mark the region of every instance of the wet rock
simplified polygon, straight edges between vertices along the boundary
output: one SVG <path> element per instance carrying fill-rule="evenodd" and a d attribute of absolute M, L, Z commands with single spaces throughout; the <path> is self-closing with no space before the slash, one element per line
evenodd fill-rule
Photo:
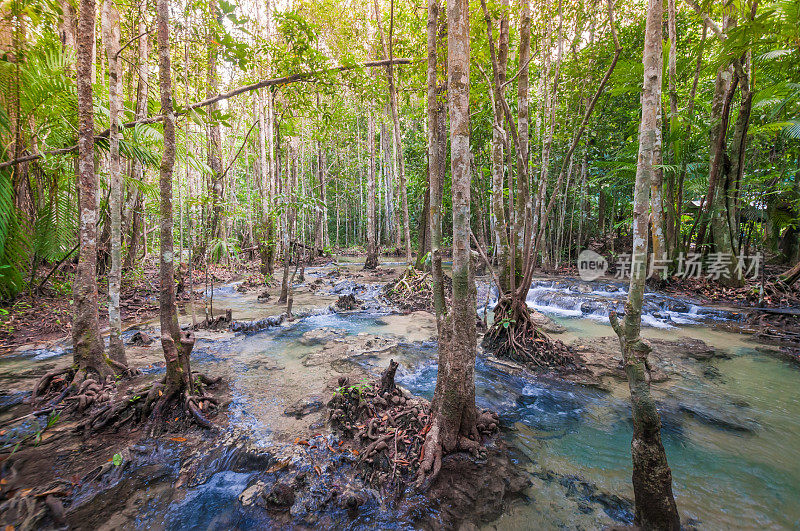
<path fill-rule="evenodd" d="M 647 341 L 654 350 L 660 352 L 668 352 L 673 356 L 686 357 L 702 361 L 709 360 L 716 357 L 728 357 L 720 353 L 718 354 L 716 350 L 701 340 L 692 338 L 682 338 L 678 340 L 648 339 Z"/>
<path fill-rule="evenodd" d="M 252 321 L 234 321 L 230 326 L 230 330 L 234 332 L 253 332 L 281 325 L 286 319 L 285 313 L 277 316 L 272 316 Z"/>
<path fill-rule="evenodd" d="M 241 504 L 246 507 L 257 503 L 266 490 L 267 486 L 264 482 L 258 481 L 246 489 L 239 495 L 238 499 Z"/>
<path fill-rule="evenodd" d="M 741 412 L 734 412 L 722 410 L 696 403 L 680 403 L 678 407 L 683 412 L 688 414 L 703 423 L 724 430 L 749 433 L 754 433 L 759 430 L 759 425 L 755 420 L 741 416 Z"/>
<path fill-rule="evenodd" d="M 566 329 L 565 327 L 556 323 L 548 316 L 540 312 L 531 309 L 531 317 L 534 324 L 546 333 L 555 334 L 565 333 Z"/>
<path fill-rule="evenodd" d="M 310 346 L 327 343 L 328 341 L 345 336 L 347 334 L 346 330 L 327 327 L 324 327 L 309 331 L 303 334 L 299 341 L 302 345 Z"/>
<path fill-rule="evenodd" d="M 295 494 L 294 487 L 284 482 L 277 482 L 264 498 L 267 507 L 276 510 L 288 510 L 295 503 Z"/>
<path fill-rule="evenodd" d="M 239 285 L 236 289 L 236 291 L 240 293 L 244 293 L 248 292 L 248 288 L 247 287 L 243 285 Z"/>
<path fill-rule="evenodd" d="M 359 508 L 365 503 L 365 495 L 348 488 L 339 496 L 338 501 L 339 506 L 351 513 L 357 512 Z"/>
<path fill-rule="evenodd" d="M 605 310 L 605 304 L 598 301 L 587 301 L 582 303 L 581 304 L 580 309 L 582 314 L 592 314 L 600 312 Z"/>
<path fill-rule="evenodd" d="M 335 284 L 331 291 L 332 294 L 343 295 L 354 295 L 358 292 L 365 289 L 365 286 L 356 282 L 352 280 L 347 279 L 339 282 Z"/>
<path fill-rule="evenodd" d="M 271 297 L 271 294 L 266 290 L 263 291 L 263 292 L 258 295 L 257 300 L 258 302 L 263 303 L 269 301 Z"/>
<path fill-rule="evenodd" d="M 323 406 L 322 400 L 318 397 L 307 397 L 309 398 L 302 399 L 291 405 L 284 410 L 284 416 L 292 416 L 298 419 L 300 419 L 312 413 L 319 411 Z"/>
<path fill-rule="evenodd" d="M 592 286 L 588 284 L 584 283 L 579 283 L 569 289 L 572 291 L 580 293 L 591 293 L 593 290 Z"/>
<path fill-rule="evenodd" d="M 148 346 L 153 343 L 154 339 L 146 332 L 141 330 L 134 333 L 129 341 L 128 345 L 139 346 Z"/>
<path fill-rule="evenodd" d="M 516 374 L 524 371 L 525 369 L 523 366 L 508 360 L 502 360 L 493 356 L 488 356 L 490 357 L 485 358 L 486 363 L 495 367 L 502 371 L 512 374 Z"/>

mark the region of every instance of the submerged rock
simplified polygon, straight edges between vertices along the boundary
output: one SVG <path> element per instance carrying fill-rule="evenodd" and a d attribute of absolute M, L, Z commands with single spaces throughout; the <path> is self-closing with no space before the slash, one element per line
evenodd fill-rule
<path fill-rule="evenodd" d="M 300 419 L 312 413 L 319 411 L 323 406 L 322 400 L 318 397 L 309 397 L 300 400 L 291 405 L 284 410 L 284 415 L 288 416 L 292 416 L 298 419 Z"/>
<path fill-rule="evenodd" d="M 680 403 L 678 406 L 679 410 L 688 414 L 699 421 L 707 425 L 725 430 L 750 433 L 754 433 L 759 430 L 759 425 L 755 420 L 741 416 L 741 412 L 726 411 L 697 403 Z"/>
<path fill-rule="evenodd" d="M 653 339 L 644 339 L 653 348 L 648 358 L 650 364 L 651 382 L 656 383 L 664 382 L 670 379 L 671 375 L 682 375 L 703 370 L 694 362 L 699 361 L 707 361 L 717 357 L 727 357 L 727 354 L 719 352 L 699 339 L 687 338 L 680 338 L 675 340 Z M 594 377 L 599 379 L 610 377 L 620 380 L 626 380 L 619 340 L 615 337 L 600 337 L 596 338 L 581 338 L 572 345 Z"/>
<path fill-rule="evenodd" d="M 271 297 L 271 294 L 266 290 L 265 290 L 257 296 L 257 301 L 261 303 L 269 301 Z"/>
<path fill-rule="evenodd" d="M 138 346 L 148 346 L 153 343 L 154 339 L 146 332 L 141 330 L 134 333 L 129 341 L 129 345 Z"/>
<path fill-rule="evenodd" d="M 554 334 L 564 333 L 567 329 L 565 327 L 555 322 L 548 316 L 540 312 L 531 309 L 530 312 L 533 323 L 544 332 Z"/>
<path fill-rule="evenodd" d="M 302 345 L 310 346 L 327 343 L 328 341 L 345 336 L 347 334 L 347 330 L 327 327 L 324 327 L 309 331 L 303 334 L 299 341 Z"/>

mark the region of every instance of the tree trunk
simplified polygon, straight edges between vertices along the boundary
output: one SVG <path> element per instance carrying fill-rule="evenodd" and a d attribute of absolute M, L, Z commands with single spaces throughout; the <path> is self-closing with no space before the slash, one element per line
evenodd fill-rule
<path fill-rule="evenodd" d="M 325 182 L 324 159 L 324 154 L 321 143 L 319 142 L 317 156 L 317 185 L 319 188 L 319 203 L 316 210 L 314 249 L 313 248 L 314 258 L 321 256 L 324 249 L 324 224 L 326 220 L 325 209 Z"/>
<path fill-rule="evenodd" d="M 286 221 L 284 233 L 284 267 L 281 291 L 279 298 L 278 303 L 288 303 L 291 299 L 291 293 L 290 270 L 292 251 L 292 242 L 294 238 L 294 231 L 296 216 L 296 210 L 294 204 L 294 191 L 296 187 L 298 166 L 298 142 L 297 138 L 291 138 L 288 145 L 288 162 L 290 166 L 286 174 L 286 187 L 285 192 L 287 204 L 285 217 Z M 298 250 L 295 254 L 298 261 L 300 254 Z M 291 308 L 289 305 L 287 313 L 291 314 Z"/>
<path fill-rule="evenodd" d="M 522 282 L 524 274 L 524 250 L 530 246 L 531 234 L 530 222 L 532 214 L 532 203 L 530 191 L 529 156 L 529 113 L 528 102 L 529 80 L 529 63 L 531 59 L 531 23 L 530 0 L 521 0 L 520 23 L 520 29 L 518 88 L 518 152 L 517 156 L 520 167 L 517 181 L 518 195 L 516 201 L 516 214 L 514 218 L 514 224 L 515 286 Z"/>
<path fill-rule="evenodd" d="M 106 45 L 109 67 L 110 147 L 110 162 L 109 175 L 110 185 L 109 204 L 110 214 L 111 266 L 108 276 L 108 294 L 109 302 L 108 309 L 110 329 L 109 344 L 109 358 L 123 367 L 128 366 L 122 336 L 122 325 L 120 311 L 121 256 L 122 231 L 121 223 L 122 183 L 120 168 L 120 141 L 121 135 L 119 130 L 120 114 L 122 110 L 122 79 L 120 49 L 120 18 L 119 13 L 111 0 L 105 0 L 102 13 L 103 39 Z"/>
<path fill-rule="evenodd" d="M 367 142 L 369 154 L 368 188 L 367 199 L 367 253 L 364 268 L 369 270 L 377 268 L 378 264 L 376 237 L 376 168 L 375 145 L 375 123 L 373 111 L 368 110 L 368 118 Z M 337 242 L 338 240 L 338 231 L 337 233 Z"/>
<path fill-rule="evenodd" d="M 665 258 L 666 251 L 665 234 L 665 220 L 664 213 L 665 207 L 663 170 L 657 166 L 661 165 L 662 161 L 662 146 L 663 142 L 662 125 L 662 115 L 660 105 L 655 132 L 656 134 L 653 146 L 652 154 L 653 158 L 652 162 L 653 168 L 652 179 L 650 183 L 651 191 L 651 231 L 653 243 L 652 253 L 657 261 Z"/>
<path fill-rule="evenodd" d="M 217 117 L 218 105 L 214 103 L 209 106 L 208 113 L 210 122 L 208 126 L 207 161 L 211 170 L 210 181 L 211 209 L 208 224 L 210 231 L 209 236 L 211 240 L 221 238 L 224 234 L 222 216 L 223 204 L 225 192 L 224 187 L 224 178 L 221 160 L 221 152 L 222 146 L 220 125 Z M 217 62 L 219 45 L 215 42 L 215 33 L 209 31 L 207 37 L 208 60 L 207 67 L 207 97 L 211 98 L 219 93 L 218 82 Z M 209 0 L 210 28 L 216 29 L 220 23 L 218 0 Z"/>
<path fill-rule="evenodd" d="M 147 34 L 147 18 L 143 12 L 139 16 L 138 30 L 138 46 L 136 108 L 136 120 L 143 119 L 148 115 L 147 102 L 149 82 L 149 38 Z M 129 189 L 131 207 L 129 211 L 130 229 L 125 231 L 129 236 L 127 252 L 123 269 L 129 272 L 135 265 L 138 246 L 141 235 L 143 212 L 143 195 L 137 184 L 132 184 Z M 131 174 L 134 180 L 138 182 L 143 181 L 145 176 L 143 164 L 138 158 L 133 158 Z"/>
<path fill-rule="evenodd" d="M 394 173 L 398 180 L 399 191 L 401 202 L 402 228 L 405 244 L 405 252 L 407 265 L 412 265 L 412 257 L 410 233 L 409 211 L 407 195 L 407 188 L 404 159 L 398 111 L 397 92 L 394 75 L 394 65 L 390 62 L 386 68 L 391 112 L 393 124 L 393 167 Z M 393 60 L 392 33 L 390 29 L 388 45 L 385 38 L 380 16 L 380 12 L 377 0 L 375 0 L 375 13 L 384 55 L 384 59 Z M 392 10 L 391 17 L 393 27 L 394 14 Z"/>
<path fill-rule="evenodd" d="M 512 290 L 509 274 L 512 257 L 510 246 L 509 231 L 508 223 L 505 212 L 504 191 L 505 184 L 504 173 L 504 142 L 502 126 L 504 119 L 501 101 L 500 86 L 504 83 L 506 76 L 509 38 L 508 33 L 508 0 L 503 0 L 502 11 L 498 41 L 498 51 L 492 63 L 493 71 L 493 109 L 494 125 L 492 129 L 491 156 L 492 168 L 492 195 L 491 210 L 495 232 L 496 254 L 498 258 L 501 289 L 505 292 Z M 489 28 L 492 24 L 491 19 L 487 18 L 486 22 Z M 490 33 L 487 38 L 493 39 Z"/>
<path fill-rule="evenodd" d="M 450 113 L 453 222 L 453 297 L 452 312 L 449 318 L 450 331 L 446 325 L 439 336 L 439 369 L 436 388 L 431 407 L 429 426 L 424 445 L 424 458 L 420 466 L 418 483 L 422 483 L 427 472 L 436 477 L 441 467 L 442 454 L 462 449 L 476 449 L 480 443 L 477 439 L 474 373 L 476 351 L 475 291 L 471 270 L 470 225 L 469 83 L 469 29 L 467 0 L 450 0 L 447 5 L 448 19 L 448 100 Z M 448 332 L 451 336 L 449 341 L 444 337 Z"/>
<path fill-rule="evenodd" d="M 668 87 L 670 115 L 669 120 L 669 131 L 671 140 L 670 161 L 673 165 L 677 163 L 677 148 L 679 140 L 678 127 L 679 129 L 676 78 L 677 35 L 676 26 L 676 0 L 668 0 L 668 36 L 670 45 L 668 59 Z M 665 182 L 664 192 L 666 197 L 664 201 L 665 206 L 664 229 L 666 252 L 671 257 L 675 256 L 677 244 L 676 224 L 677 220 L 675 177 L 675 172 L 670 171 Z"/>
<path fill-rule="evenodd" d="M 688 244 L 684 242 L 681 225 L 682 224 L 684 185 L 687 169 L 689 159 L 688 154 L 688 146 L 691 138 L 692 124 L 693 120 L 696 94 L 699 82 L 699 77 L 702 65 L 702 60 L 703 52 L 707 30 L 707 26 L 704 25 L 695 68 L 693 83 L 689 95 L 687 117 L 686 125 L 684 135 L 684 148 L 681 157 L 681 164 L 678 178 L 677 205 L 675 235 L 676 243 L 680 242 L 680 251 Z"/>
<path fill-rule="evenodd" d="M 440 341 L 440 348 L 443 353 L 444 346 L 442 341 L 444 321 L 446 311 L 444 290 L 441 247 L 442 243 L 442 218 L 443 186 L 445 175 L 447 141 L 445 135 L 446 118 L 444 105 L 438 85 L 438 30 L 441 8 L 439 0 L 428 0 L 427 41 L 427 97 L 426 104 L 428 124 L 428 169 L 430 196 L 428 217 L 431 231 L 431 268 L 433 280 L 433 296 Z"/>
<path fill-rule="evenodd" d="M 621 326 L 614 313 L 610 311 L 610 320 L 619 338 L 630 391 L 634 426 L 632 442 L 633 482 L 635 501 L 635 525 L 643 529 L 680 530 L 680 521 L 672 491 L 672 478 L 661 439 L 661 420 L 650 392 L 650 377 L 647 356 L 650 349 L 640 338 L 642 305 L 647 271 L 649 200 L 650 184 L 653 174 L 653 154 L 658 134 L 657 129 L 661 103 L 662 63 L 662 0 L 649 0 L 643 57 L 644 75 L 641 101 L 642 115 L 639 131 L 639 149 L 633 207 L 633 242 L 632 271 L 624 322 Z"/>
<path fill-rule="evenodd" d="M 97 203 L 98 183 L 94 165 L 94 120 L 92 80 L 92 53 L 95 37 L 95 0 L 81 0 L 79 4 L 79 16 L 77 40 L 77 86 L 79 127 L 78 132 L 78 173 L 77 177 L 80 215 L 79 224 L 79 234 L 80 250 L 74 286 L 74 313 L 72 329 L 74 363 L 81 372 L 94 372 L 103 379 L 112 372 L 106 361 L 103 342 L 100 334 L 98 310 L 98 291 L 96 277 L 98 208 Z"/>
<path fill-rule="evenodd" d="M 194 335 L 190 332 L 181 334 L 178 321 L 175 295 L 172 186 L 172 181 L 175 158 L 175 116 L 173 107 L 169 42 L 169 9 L 168 0 L 157 0 L 157 19 L 159 76 L 160 99 L 162 111 L 166 116 L 164 123 L 163 144 L 164 148 L 160 168 L 159 188 L 160 192 L 160 268 L 159 272 L 160 284 L 160 312 L 161 342 L 166 362 L 165 395 L 159 404 L 163 404 L 180 393 L 192 393 L 192 381 L 189 358 L 194 342 Z M 157 415 L 161 411 L 157 405 Z"/>

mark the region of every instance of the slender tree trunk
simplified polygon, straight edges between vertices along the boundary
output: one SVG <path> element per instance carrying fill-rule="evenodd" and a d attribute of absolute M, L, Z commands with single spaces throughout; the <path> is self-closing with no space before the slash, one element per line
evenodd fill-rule
<path fill-rule="evenodd" d="M 286 198 L 287 204 L 285 217 L 286 223 L 284 234 L 284 267 L 282 285 L 278 303 L 288 303 L 291 299 L 291 293 L 290 270 L 292 251 L 292 243 L 294 236 L 294 230 L 296 219 L 296 209 L 294 205 L 295 200 L 294 195 L 297 181 L 298 161 L 298 142 L 297 138 L 291 138 L 288 145 L 289 152 L 288 157 L 289 168 L 286 175 Z M 296 249 L 295 256 L 299 262 L 299 250 Z M 287 312 L 291 317 L 291 307 L 289 306 Z"/>
<path fill-rule="evenodd" d="M 122 324 L 120 312 L 121 256 L 122 233 L 121 222 L 122 182 L 120 168 L 120 136 L 119 125 L 122 106 L 122 79 L 120 51 L 120 19 L 118 11 L 111 0 L 105 0 L 103 7 L 103 34 L 106 47 L 109 65 L 110 138 L 110 169 L 109 174 L 110 186 L 109 203 L 111 227 L 111 267 L 108 275 L 109 319 L 110 328 L 109 347 L 109 358 L 124 367 L 128 366 L 122 339 Z"/>
<path fill-rule="evenodd" d="M 639 131 L 639 149 L 633 207 L 633 242 L 632 271 L 624 322 L 621 326 L 613 312 L 609 313 L 611 322 L 620 339 L 625 369 L 629 384 L 634 425 L 632 442 L 633 482 L 635 501 L 635 525 L 643 529 L 666 530 L 680 530 L 680 521 L 672 490 L 672 478 L 661 439 L 661 423 L 659 414 L 650 392 L 650 376 L 647 358 L 650 348 L 640 339 L 641 315 L 647 269 L 649 201 L 650 183 L 653 176 L 653 154 L 658 135 L 658 117 L 661 105 L 662 63 L 662 0 L 649 0 L 643 57 L 644 75 L 641 101 L 642 115 Z"/>
<path fill-rule="evenodd" d="M 92 53 L 95 37 L 95 0 L 81 0 L 79 4 L 79 16 L 77 40 L 77 86 L 79 127 L 78 132 L 78 173 L 77 177 L 79 201 L 79 256 L 74 286 L 74 314 L 72 326 L 72 334 L 74 350 L 73 359 L 78 369 L 85 372 L 95 372 L 103 379 L 112 372 L 106 361 L 103 342 L 100 334 L 98 310 L 98 291 L 96 278 L 98 209 L 97 204 L 98 182 L 94 164 L 94 119 L 92 81 Z"/>
<path fill-rule="evenodd" d="M 429 426 L 424 445 L 424 457 L 419 470 L 419 484 L 424 481 L 425 474 L 437 475 L 441 467 L 442 454 L 461 449 L 476 449 L 480 443 L 477 439 L 474 372 L 476 352 L 475 291 L 471 268 L 470 231 L 469 77 L 469 8 L 467 0 L 450 0 L 447 5 L 448 19 L 448 87 L 451 135 L 451 156 L 453 220 L 453 298 L 452 311 L 443 332 L 451 325 L 449 342 L 440 332 L 439 369 L 435 394 L 431 406 Z"/>
<path fill-rule="evenodd" d="M 136 120 L 143 119 L 147 117 L 147 104 L 149 76 L 149 38 L 147 34 L 147 25 L 146 10 L 139 14 L 138 33 L 138 46 L 136 108 Z M 135 264 L 139 241 L 141 237 L 142 222 L 144 205 L 142 192 L 136 184 L 131 184 L 129 189 L 131 208 L 129 209 L 130 229 L 125 231 L 129 236 L 127 253 L 123 267 L 124 271 L 130 271 Z M 142 182 L 145 176 L 143 164 L 137 157 L 132 160 L 132 176 L 135 181 Z"/>
<path fill-rule="evenodd" d="M 681 164 L 678 179 L 677 205 L 675 235 L 676 242 L 680 241 L 681 251 L 686 245 L 683 240 L 681 224 L 682 224 L 683 203 L 684 191 L 684 183 L 689 159 L 688 154 L 689 143 L 691 139 L 692 123 L 694 114 L 695 100 L 702 63 L 703 52 L 707 30 L 707 26 L 704 25 L 696 62 L 693 82 L 688 101 L 687 120 L 684 135 L 684 148 L 681 157 Z"/>
<path fill-rule="evenodd" d="M 181 392 L 191 393 L 192 385 L 189 355 L 194 344 L 194 335 L 190 332 L 181 334 L 178 321 L 175 292 L 175 283 L 173 227 L 172 181 L 175 158 L 175 116 L 173 107 L 169 42 L 169 9 L 168 0 L 157 0 L 157 11 L 159 78 L 160 95 L 162 111 L 165 115 L 163 141 L 164 148 L 161 161 L 159 185 L 160 193 L 160 312 L 161 340 L 166 362 L 165 401 Z"/>
<path fill-rule="evenodd" d="M 665 220 L 664 211 L 666 206 L 664 199 L 664 187 L 663 170 L 659 167 L 662 162 L 662 146 L 663 142 L 662 125 L 662 115 L 659 106 L 659 112 L 655 131 L 656 135 L 653 147 L 653 172 L 652 179 L 650 183 L 651 189 L 651 231 L 653 243 L 653 248 L 652 252 L 655 259 L 660 260 L 664 258 L 667 253 L 665 239 Z"/>
<path fill-rule="evenodd" d="M 325 182 L 324 159 L 323 145 L 319 142 L 317 154 L 317 185 L 319 188 L 319 198 L 320 202 L 316 209 L 315 234 L 313 254 L 315 258 L 321 255 L 324 249 L 323 234 L 326 217 L 324 208 L 325 202 Z"/>
<path fill-rule="evenodd" d="M 677 148 L 679 141 L 679 130 L 676 78 L 677 37 L 676 24 L 676 0 L 668 0 L 668 35 L 670 43 L 668 61 L 668 87 L 670 115 L 669 120 L 669 129 L 671 141 L 670 161 L 673 165 L 677 163 Z M 665 215 L 664 231 L 666 251 L 671 258 L 675 255 L 677 247 L 677 238 L 676 227 L 677 219 L 676 196 L 676 175 L 674 171 L 670 171 L 667 176 L 664 189 L 666 197 L 664 203 L 666 208 Z"/>
<path fill-rule="evenodd" d="M 492 194 L 491 211 L 495 230 L 496 254 L 498 258 L 501 289 L 506 292 L 511 290 L 511 282 L 509 274 L 512 257 L 510 245 L 509 229 L 505 211 L 504 190 L 505 185 L 504 172 L 504 133 L 502 125 L 505 121 L 501 101 L 500 87 L 505 82 L 506 76 L 509 38 L 508 33 L 508 0 L 503 0 L 498 41 L 498 51 L 492 62 L 493 72 L 493 110 L 494 122 L 492 130 L 491 152 Z M 493 25 L 492 20 L 486 16 L 487 29 Z M 493 39 L 490 32 L 488 38 Z"/>
<path fill-rule="evenodd" d="M 222 215 L 225 192 L 221 156 L 222 143 L 220 125 L 216 115 L 219 106 L 214 102 L 208 109 L 209 118 L 207 151 L 208 165 L 211 170 L 210 180 L 211 204 L 210 218 L 208 224 L 210 231 L 209 238 L 214 239 L 222 238 L 224 233 Z M 207 91 L 207 97 L 211 98 L 219 93 L 218 82 L 218 50 L 219 46 L 215 40 L 215 32 L 209 31 L 207 35 L 207 45 L 208 57 L 206 77 Z M 209 0 L 210 27 L 216 29 L 220 23 L 219 9 L 217 0 Z"/>
<path fill-rule="evenodd" d="M 520 25 L 519 63 L 517 108 L 518 116 L 518 151 L 517 158 L 521 167 L 518 173 L 518 193 L 516 205 L 514 249 L 515 259 L 515 285 L 523 281 L 524 272 L 524 250 L 530 246 L 531 240 L 531 228 L 530 224 L 533 206 L 530 191 L 529 154 L 529 106 L 528 102 L 529 80 L 529 65 L 531 58 L 531 25 L 530 0 L 521 0 Z"/>
<path fill-rule="evenodd" d="M 446 161 L 445 110 L 438 86 L 438 29 L 441 7 L 439 0 L 428 0 L 427 41 L 427 98 L 426 102 L 428 125 L 428 167 L 430 198 L 429 204 L 430 212 L 428 217 L 431 231 L 431 268 L 433 280 L 433 296 L 440 341 L 440 349 L 445 349 L 442 338 L 447 336 L 443 331 L 446 308 L 443 279 L 442 258 L 441 248 L 442 244 L 442 217 L 443 187 Z"/>
<path fill-rule="evenodd" d="M 386 68 L 391 112 L 393 124 L 393 166 L 394 174 L 398 179 L 399 192 L 401 201 L 402 229 L 405 242 L 405 252 L 407 265 L 412 265 L 412 258 L 407 190 L 404 159 L 398 111 L 397 92 L 394 75 L 394 65 L 390 62 Z M 375 0 L 375 13 L 384 55 L 384 59 L 393 60 L 392 32 L 390 31 L 388 44 L 387 44 L 382 26 L 380 12 L 377 0 Z M 394 14 L 393 9 L 394 5 L 392 1 L 391 23 L 393 27 Z"/>
<path fill-rule="evenodd" d="M 373 111 L 368 110 L 368 114 L 367 143 L 369 155 L 368 190 L 367 197 L 367 254 L 364 267 L 366 269 L 375 269 L 378 265 L 376 237 L 376 179 L 375 134 L 375 123 Z"/>

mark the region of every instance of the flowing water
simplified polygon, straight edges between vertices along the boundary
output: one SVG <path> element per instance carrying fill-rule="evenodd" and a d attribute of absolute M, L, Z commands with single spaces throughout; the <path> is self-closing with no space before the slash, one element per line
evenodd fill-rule
<path fill-rule="evenodd" d="M 674 490 L 683 521 L 701 528 L 791 529 L 800 527 L 800 395 L 797 367 L 758 352 L 746 337 L 711 325 L 739 319 L 735 311 L 706 308 L 692 302 L 649 294 L 643 335 L 655 339 L 698 338 L 728 356 L 696 363 L 699 368 L 672 379 L 669 389 L 658 395 L 664 422 L 663 437 L 674 480 Z M 479 356 L 476 373 L 477 398 L 480 405 L 500 413 L 504 435 L 532 480 L 528 502 L 515 502 L 493 526 L 503 529 L 558 528 L 597 528 L 607 524 L 631 522 L 630 412 L 626 384 L 618 382 L 607 391 L 502 372 Z M 435 322 L 418 323 L 419 315 L 393 317 L 377 302 L 363 312 L 340 314 L 324 309 L 339 293 L 352 292 L 362 299 L 374 300 L 377 288 L 336 282 L 318 295 L 299 297 L 299 310 L 318 309 L 296 322 L 246 334 L 227 333 L 200 337 L 193 353 L 195 367 L 229 380 L 233 399 L 227 410 L 233 428 L 276 455 L 289 445 L 297 428 L 325 433 L 320 414 L 297 420 L 282 414 L 295 400 L 324 403 L 324 371 L 313 360 L 321 346 L 304 340 L 308 332 L 330 331 L 333 338 L 390 337 L 401 340 L 390 356 L 399 361 L 398 384 L 430 398 L 436 382 Z M 270 521 L 241 509 L 237 497 L 251 483 L 255 472 L 235 466 L 232 460 L 216 459 L 205 477 L 176 495 L 168 487 L 179 465 L 171 463 L 162 476 L 141 487 L 144 501 L 131 525 L 139 528 L 206 529 L 265 527 Z M 566 331 L 558 337 L 564 341 L 614 335 L 606 322 L 607 310 L 624 297 L 624 287 L 610 283 L 589 289 L 576 281 L 534 282 L 528 304 L 551 315 Z M 69 349 L 58 351 L 33 351 L 0 359 L 0 376 L 4 389 L 0 409 L 24 396 L 15 384 L 27 370 L 69 362 Z M 215 289 L 215 308 L 233 308 L 234 315 L 256 320 L 264 316 L 251 295 L 236 293 L 234 285 Z M 366 528 L 391 525 L 392 517 L 362 516 L 354 522 L 343 514 L 337 525 L 343 528 Z M 386 364 L 386 358 L 377 354 L 351 356 L 344 362 L 377 372 Z M 307 282 L 322 276 L 325 270 L 308 270 Z"/>

